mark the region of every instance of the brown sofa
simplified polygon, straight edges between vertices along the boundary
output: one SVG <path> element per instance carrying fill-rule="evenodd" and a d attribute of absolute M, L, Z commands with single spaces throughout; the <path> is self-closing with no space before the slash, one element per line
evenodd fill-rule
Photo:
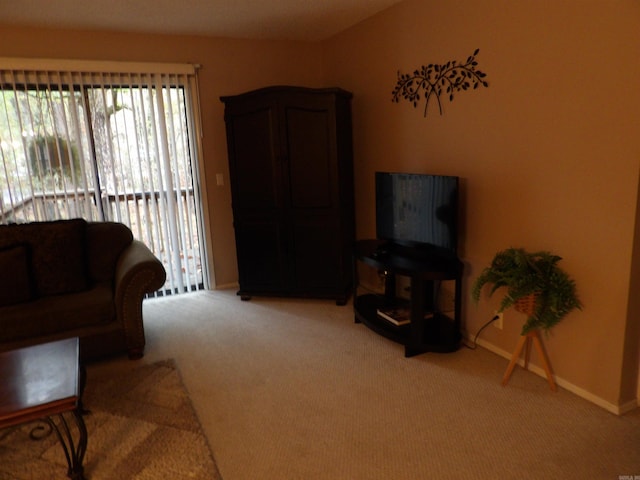
<path fill-rule="evenodd" d="M 140 358 L 144 352 L 145 340 L 142 313 L 142 302 L 145 295 L 162 287 L 167 274 L 161 263 L 144 244 L 134 239 L 129 228 L 122 224 L 109 222 L 87 222 L 81 219 L 0 225 L 0 351 L 70 337 L 79 337 L 81 356 L 86 360 L 127 352 L 130 358 Z"/>

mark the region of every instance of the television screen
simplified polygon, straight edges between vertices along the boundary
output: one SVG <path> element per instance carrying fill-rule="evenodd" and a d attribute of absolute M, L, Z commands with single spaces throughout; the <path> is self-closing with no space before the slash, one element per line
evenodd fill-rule
<path fill-rule="evenodd" d="M 445 253 L 455 254 L 457 249 L 458 177 L 420 174 L 376 172 L 375 176 L 376 196 L 376 232 L 379 239 L 406 246 L 438 249 Z"/>

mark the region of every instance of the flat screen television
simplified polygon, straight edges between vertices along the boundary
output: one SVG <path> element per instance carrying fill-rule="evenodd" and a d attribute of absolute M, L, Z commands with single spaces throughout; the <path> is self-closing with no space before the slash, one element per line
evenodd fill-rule
<path fill-rule="evenodd" d="M 378 239 L 387 241 L 387 245 L 407 247 L 436 254 L 447 255 L 456 255 L 458 238 L 458 198 L 459 182 L 457 176 L 449 176 L 403 173 L 375 172 L 376 210 L 376 234 Z"/>

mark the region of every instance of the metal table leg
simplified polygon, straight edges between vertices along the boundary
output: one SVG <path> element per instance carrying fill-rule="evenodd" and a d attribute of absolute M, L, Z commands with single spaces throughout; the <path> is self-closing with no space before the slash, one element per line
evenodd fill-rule
<path fill-rule="evenodd" d="M 77 445 L 74 441 L 71 429 L 63 413 L 45 419 L 57 436 L 65 454 L 68 466 L 67 476 L 73 480 L 85 480 L 83 468 L 83 462 L 87 447 L 88 436 L 86 426 L 82 415 L 81 406 L 70 412 L 79 433 Z"/>

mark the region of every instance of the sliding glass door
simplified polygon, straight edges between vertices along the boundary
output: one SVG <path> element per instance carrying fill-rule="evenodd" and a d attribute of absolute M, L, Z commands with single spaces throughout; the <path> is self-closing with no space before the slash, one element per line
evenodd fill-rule
<path fill-rule="evenodd" d="M 81 217 L 93 221 L 115 221 L 125 223 L 163 262 L 167 271 L 166 293 L 179 293 L 208 287 L 198 171 L 195 100 L 195 75 L 186 73 L 123 72 L 90 71 L 4 70 L 0 70 L 0 223 L 20 222 Z"/>

